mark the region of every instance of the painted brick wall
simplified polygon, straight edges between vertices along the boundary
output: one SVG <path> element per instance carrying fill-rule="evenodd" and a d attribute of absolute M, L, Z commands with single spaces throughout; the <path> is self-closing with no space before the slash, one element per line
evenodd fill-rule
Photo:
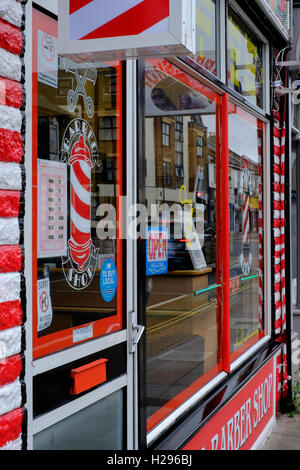
<path fill-rule="evenodd" d="M 24 208 L 23 199 L 25 183 L 23 161 L 24 121 L 25 98 L 24 91 L 24 37 L 23 33 L 25 21 L 24 8 L 26 1 L 10 0 L 0 0 L 0 450 L 20 450 L 26 448 L 26 412 L 25 407 L 24 362 L 25 337 L 24 333 L 25 311 L 25 286 L 23 272 L 24 261 L 23 254 L 23 228 Z"/>

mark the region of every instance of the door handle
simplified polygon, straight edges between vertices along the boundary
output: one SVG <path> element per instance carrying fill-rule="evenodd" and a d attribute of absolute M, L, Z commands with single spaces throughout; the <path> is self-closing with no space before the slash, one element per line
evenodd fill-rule
<path fill-rule="evenodd" d="M 145 326 L 140 325 L 132 321 L 129 325 L 131 325 L 131 327 L 129 326 L 129 334 L 128 341 L 129 353 L 133 353 L 136 352 L 136 347 L 138 344 L 144 332 L 145 328 Z M 132 319 L 133 315 L 131 312 L 131 317 Z"/>

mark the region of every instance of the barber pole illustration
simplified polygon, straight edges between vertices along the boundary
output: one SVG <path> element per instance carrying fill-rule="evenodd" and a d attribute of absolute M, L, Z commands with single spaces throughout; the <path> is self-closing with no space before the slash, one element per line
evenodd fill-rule
<path fill-rule="evenodd" d="M 98 156 L 98 148 L 96 138 L 92 128 L 87 121 L 80 119 L 74 119 L 68 126 L 64 134 L 61 153 L 61 161 L 68 163 L 70 170 L 70 237 L 68 241 L 68 256 L 63 258 L 62 264 L 66 280 L 73 289 L 80 290 L 85 289 L 92 281 L 98 261 L 98 250 L 93 246 L 91 235 L 91 187 L 92 173 L 94 166 L 99 165 Z"/>
<path fill-rule="evenodd" d="M 250 235 L 250 196 L 252 188 L 251 187 L 251 175 L 248 166 L 247 160 L 245 160 L 244 166 L 241 177 L 240 186 L 239 190 L 242 201 L 242 223 L 243 243 L 243 247 L 242 252 L 240 256 L 240 262 L 243 275 L 248 275 L 250 273 L 252 265 L 252 255 L 250 251 L 249 237 Z"/>
<path fill-rule="evenodd" d="M 91 172 L 92 164 L 89 150 L 84 140 L 83 136 L 80 136 L 78 141 L 74 145 L 71 152 L 71 156 L 69 160 L 69 165 L 71 166 L 70 183 L 71 213 L 70 228 L 71 238 L 68 243 L 73 261 L 77 264 L 79 271 L 83 271 L 86 263 L 90 255 L 92 242 L 90 234 L 91 226 Z"/>

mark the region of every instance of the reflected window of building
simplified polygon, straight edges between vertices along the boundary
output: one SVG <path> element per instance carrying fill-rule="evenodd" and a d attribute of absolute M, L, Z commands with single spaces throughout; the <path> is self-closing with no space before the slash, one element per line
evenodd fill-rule
<path fill-rule="evenodd" d="M 162 121 L 162 145 L 168 147 L 169 147 L 170 143 L 170 124 L 166 123 L 167 122 Z"/>
<path fill-rule="evenodd" d="M 203 155 L 203 138 L 200 136 L 198 136 L 197 139 L 197 155 L 198 157 L 202 157 Z"/>

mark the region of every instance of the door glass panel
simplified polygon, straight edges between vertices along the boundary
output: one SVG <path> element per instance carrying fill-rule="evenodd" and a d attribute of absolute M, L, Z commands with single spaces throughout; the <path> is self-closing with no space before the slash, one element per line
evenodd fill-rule
<path fill-rule="evenodd" d="M 264 261 L 263 208 L 263 162 L 265 139 L 265 125 L 260 121 L 238 107 L 231 104 L 229 116 L 229 185 L 230 211 L 230 250 L 231 304 L 230 308 L 231 322 L 231 352 L 236 351 L 235 355 L 242 352 L 264 335 L 265 328 L 263 310 L 264 301 L 263 294 L 263 265 Z"/>
<path fill-rule="evenodd" d="M 121 91 L 121 62 L 87 63 L 77 64 L 57 55 L 57 22 L 40 12 L 34 10 L 33 17 L 34 64 L 33 83 L 34 92 L 33 121 L 33 203 L 35 210 L 33 216 L 33 266 L 34 356 L 41 356 L 86 340 L 118 330 L 122 327 L 122 245 L 117 223 L 119 208 L 119 198 L 122 194 Z M 105 222 L 107 217 L 110 221 L 109 231 Z"/>
<path fill-rule="evenodd" d="M 42 431 L 34 436 L 34 450 L 123 450 L 123 391 L 120 390 L 98 402 L 94 404 L 59 422 Z"/>
<path fill-rule="evenodd" d="M 147 291 L 146 325 L 147 329 L 147 397 L 148 430 L 150 430 L 194 393 L 220 370 L 221 358 L 221 314 L 222 300 L 221 296 L 222 282 L 221 264 L 217 255 L 221 241 L 218 231 L 220 224 L 220 212 L 218 208 L 220 198 L 218 181 L 220 177 L 219 132 L 220 99 L 218 95 L 165 60 L 154 59 L 146 61 L 146 166 L 147 170 L 145 194 L 147 204 L 148 224 L 146 259 Z"/>

